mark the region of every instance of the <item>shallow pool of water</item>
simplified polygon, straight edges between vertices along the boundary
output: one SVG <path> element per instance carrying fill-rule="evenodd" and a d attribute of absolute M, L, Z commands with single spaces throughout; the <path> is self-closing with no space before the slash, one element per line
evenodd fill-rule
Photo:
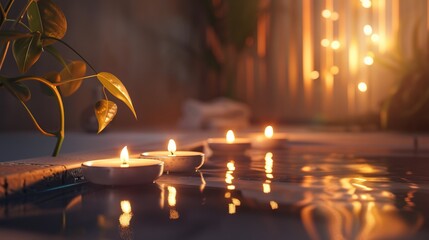
<path fill-rule="evenodd" d="M 255 150 L 243 155 L 224 154 L 210 157 L 198 172 L 190 174 L 164 174 L 156 183 L 142 186 L 118 187 L 106 187 L 85 183 L 47 191 L 24 199 L 16 199 L 5 202 L 0 206 L 0 233 L 4 236 L 21 236 L 45 239 L 53 238 L 96 239 L 347 239 L 429 239 L 429 157 L 413 156 L 359 156 L 359 154 L 309 153 L 302 151 L 281 150 L 268 152 Z"/>

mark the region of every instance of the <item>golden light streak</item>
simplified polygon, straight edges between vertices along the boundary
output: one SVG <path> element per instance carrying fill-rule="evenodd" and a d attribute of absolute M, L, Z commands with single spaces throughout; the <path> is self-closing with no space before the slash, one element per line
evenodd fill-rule
<path fill-rule="evenodd" d="M 159 205 L 160 203 L 160 208 L 162 209 L 164 208 L 165 196 L 165 184 L 161 184 L 160 187 L 161 191 L 160 192 L 160 200 Z"/>
<path fill-rule="evenodd" d="M 304 89 L 305 105 L 311 108 L 313 96 L 312 92 L 313 86 L 313 80 L 314 80 L 312 71 L 314 68 L 314 42 L 313 19 L 313 7 L 312 0 L 302 0 L 302 25 L 303 29 L 302 34 L 302 52 L 303 56 L 302 61 L 303 85 Z"/>

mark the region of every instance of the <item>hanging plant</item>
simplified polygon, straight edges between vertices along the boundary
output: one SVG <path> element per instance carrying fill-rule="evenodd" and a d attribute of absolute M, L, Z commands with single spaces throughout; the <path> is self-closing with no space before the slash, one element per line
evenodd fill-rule
<path fill-rule="evenodd" d="M 10 0 L 6 5 L 0 4 L 0 86 L 11 94 L 19 101 L 26 111 L 37 129 L 46 136 L 56 137 L 57 141 L 52 155 L 57 156 L 60 151 L 64 137 L 64 113 L 63 98 L 73 95 L 80 87 L 83 81 L 89 79 L 97 79 L 103 87 L 104 98 L 95 103 L 94 111 L 98 121 L 98 134 L 113 120 L 117 112 L 117 106 L 114 102 L 109 100 L 106 91 L 126 104 L 133 114 L 137 118 L 131 99 L 124 85 L 117 77 L 110 73 L 97 71 L 76 51 L 68 44 L 62 40 L 67 30 L 67 23 L 64 13 L 52 0 L 29 0 L 20 10 L 18 15 L 14 17 L 10 16 L 11 9 L 17 5 L 14 0 Z M 43 93 L 53 96 L 58 106 L 60 127 L 55 131 L 48 131 L 41 127 L 31 110 L 26 103 L 31 100 L 31 92 L 26 83 L 32 81 L 37 82 L 41 85 Z M 37 63 L 41 55 L 46 53 L 52 55 L 64 68 L 59 72 L 50 72 L 42 76 L 31 76 L 25 75 L 33 65 Z M 21 75 L 11 77 L 2 75 L 3 65 L 10 51 L 11 52 Z M 72 50 L 81 59 L 67 63 L 54 45 L 61 44 Z M 91 76 L 86 74 L 87 66 L 94 72 Z"/>

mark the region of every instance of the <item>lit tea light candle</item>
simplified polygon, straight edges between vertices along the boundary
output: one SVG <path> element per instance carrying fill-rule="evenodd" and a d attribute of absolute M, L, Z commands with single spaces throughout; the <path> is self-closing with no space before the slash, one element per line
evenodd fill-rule
<path fill-rule="evenodd" d="M 205 156 L 204 153 L 192 151 L 177 151 L 176 142 L 172 139 L 170 139 L 168 144 L 167 151 L 157 151 L 145 152 L 140 155 L 145 158 L 155 159 L 160 160 L 164 162 L 164 171 L 171 172 L 191 172 L 196 170 L 200 168 L 204 164 L 204 160 Z"/>
<path fill-rule="evenodd" d="M 251 143 L 249 139 L 247 138 L 236 138 L 233 131 L 232 130 L 228 130 L 225 138 L 209 138 L 207 141 L 209 148 L 214 152 L 218 153 L 223 151 L 226 152 L 243 152 L 247 149 L 251 147 Z"/>
<path fill-rule="evenodd" d="M 274 130 L 272 126 L 267 126 L 264 131 L 264 136 L 257 136 L 252 142 L 252 147 L 256 148 L 269 149 L 280 148 L 285 147 L 287 142 L 288 142 L 287 138 L 283 135 L 279 134 L 274 135 Z"/>
<path fill-rule="evenodd" d="M 127 147 L 124 147 L 121 152 L 120 158 L 96 160 L 85 162 L 81 165 L 84 177 L 90 182 L 103 185 L 132 185 L 149 183 L 153 183 L 156 179 L 162 175 L 164 167 L 164 163 L 158 160 L 150 159 L 129 158 Z"/>

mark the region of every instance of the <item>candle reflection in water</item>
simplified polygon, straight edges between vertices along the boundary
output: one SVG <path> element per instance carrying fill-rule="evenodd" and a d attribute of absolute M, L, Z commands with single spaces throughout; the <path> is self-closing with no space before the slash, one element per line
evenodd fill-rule
<path fill-rule="evenodd" d="M 273 179 L 273 158 L 272 160 L 273 155 L 271 152 L 267 152 L 265 155 L 265 167 L 266 179 L 264 183 L 263 184 L 263 192 L 266 193 L 270 193 L 271 191 L 271 179 Z"/>
<path fill-rule="evenodd" d="M 176 198 L 177 192 L 176 188 L 172 186 L 168 186 L 167 188 L 168 192 L 168 199 L 167 197 L 168 204 L 170 208 L 170 212 L 169 217 L 171 220 L 175 220 L 179 218 L 180 217 L 179 213 L 176 209 L 177 200 Z"/>
<path fill-rule="evenodd" d="M 120 205 L 122 213 L 119 217 L 120 231 L 120 235 L 121 239 L 133 239 L 132 231 L 130 227 L 130 223 L 133 216 L 132 211 L 131 205 L 130 201 L 126 200 L 121 200 Z"/>
<path fill-rule="evenodd" d="M 132 211 L 130 202 L 128 200 L 124 200 L 120 202 L 122 213 L 119 218 L 119 222 L 121 227 L 124 228 L 126 228 L 130 226 L 130 222 L 132 218 Z"/>
<path fill-rule="evenodd" d="M 267 194 L 271 192 L 271 182 L 274 177 L 273 172 L 273 162 L 274 164 L 273 157 L 273 153 L 271 152 L 267 152 L 265 155 L 264 159 L 265 161 L 265 167 L 264 165 L 266 179 L 264 183 L 263 184 L 263 191 L 266 195 Z M 273 200 L 272 199 L 269 203 L 270 206 L 272 210 L 276 210 L 279 207 L 277 202 Z"/>
<path fill-rule="evenodd" d="M 235 198 L 233 198 L 231 193 L 230 190 L 234 190 L 235 189 L 235 185 L 233 185 L 233 181 L 234 177 L 233 174 L 236 169 L 234 160 L 230 160 L 227 164 L 227 170 L 225 176 L 225 182 L 227 183 L 227 187 L 228 191 L 225 194 L 225 198 L 230 199 L 231 199 L 231 202 L 228 203 L 228 213 L 231 214 L 235 214 L 236 212 L 236 207 L 241 205 L 241 201 L 239 199 Z"/>
<path fill-rule="evenodd" d="M 345 177 L 336 177 L 332 175 L 322 176 L 317 175 L 317 177 L 310 175 L 311 173 L 318 174 L 320 169 L 334 171 L 327 166 L 318 166 L 318 168 L 310 166 L 302 166 L 301 171 L 310 174 L 303 177 L 302 187 L 309 190 L 303 193 L 304 198 L 297 203 L 303 207 L 301 211 L 301 217 L 305 227 L 311 239 L 383 239 L 400 238 L 404 236 L 410 236 L 420 228 L 423 222 L 423 218 L 421 214 L 407 220 L 402 216 L 403 212 L 395 204 L 395 195 L 388 190 L 392 187 L 388 178 L 384 177 L 365 177 L 361 176 Z M 369 164 L 356 164 L 353 172 L 370 174 L 378 170 Z M 412 201 L 413 192 L 410 190 L 404 200 L 407 206 L 410 210 L 414 205 Z"/>

